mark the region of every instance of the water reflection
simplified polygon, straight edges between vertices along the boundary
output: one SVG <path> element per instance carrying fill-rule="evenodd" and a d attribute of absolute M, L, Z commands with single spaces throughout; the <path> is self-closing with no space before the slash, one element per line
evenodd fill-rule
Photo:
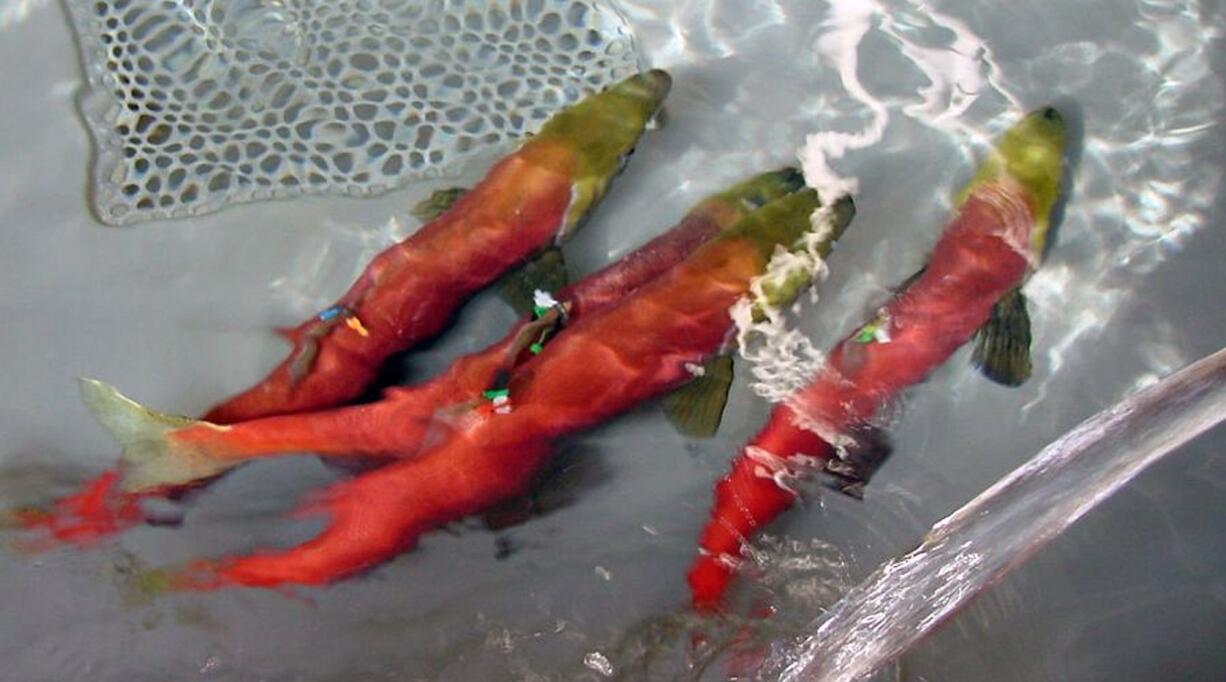
<path fill-rule="evenodd" d="M 912 541 L 929 523 L 1089 411 L 1186 360 L 1197 334 L 1221 334 L 1221 313 L 1190 300 L 1170 282 L 1220 281 L 1218 255 L 1203 253 L 1221 186 L 1223 91 L 1208 50 L 1226 23 L 1203 4 L 1095 0 L 1081 3 L 837 2 L 620 0 L 651 62 L 675 70 L 668 124 L 647 138 L 593 225 L 576 235 L 566 256 L 598 268 L 607 253 L 625 253 L 699 197 L 752 171 L 794 161 L 796 149 L 812 132 L 881 130 L 879 141 L 830 162 L 835 172 L 860 180 L 859 217 L 832 258 L 820 305 L 806 305 L 793 324 L 821 348 L 843 335 L 922 262 L 983 144 L 1024 110 L 1062 98 L 1081 104 L 1086 133 L 1071 200 L 1048 260 L 1029 284 L 1037 351 L 1035 381 L 1015 393 L 986 385 L 956 359 L 912 395 L 895 431 L 899 449 L 862 504 L 818 495 L 775 532 L 829 543 L 841 557 L 808 540 L 759 547 L 766 566 L 829 559 L 831 570 L 755 572 L 741 585 L 744 606 L 770 605 L 779 619 L 746 619 L 723 631 L 686 620 L 655 658 L 661 680 L 689 673 L 689 631 L 786 638 L 853 578 Z M 130 679 L 135 672 L 177 680 L 203 669 L 218 679 L 601 679 L 599 652 L 618 674 L 634 669 L 617 648 L 641 621 L 680 609 L 686 596 L 683 575 L 716 478 L 737 446 L 766 415 L 741 383 L 724 429 L 713 442 L 684 442 L 648 407 L 582 439 L 585 457 L 601 457 L 610 473 L 569 508 L 514 530 L 518 553 L 501 561 L 487 531 L 440 534 L 415 553 L 360 579 L 313 593 L 319 608 L 251 590 L 203 596 L 196 602 L 218 626 L 205 636 L 167 604 L 125 615 L 108 585 L 116 552 L 46 554 L 39 566 L 8 554 L 0 556 L 11 637 L 5 669 L 19 679 Z M 66 102 L 44 103 L 45 84 L 23 73 L 10 78 L 12 101 L 39 103 L 26 131 L 52 130 L 27 148 L 38 158 L 13 163 L 4 207 L 44 207 L 21 223 L 57 229 L 47 280 L 33 280 L 34 305 L 60 318 L 37 323 L 40 369 L 16 374 L 29 388 L 69 371 L 99 371 L 99 348 L 135 343 L 142 360 L 108 366 L 115 377 L 162 388 L 163 402 L 202 400 L 263 367 L 236 368 L 231 349 L 254 356 L 252 334 L 228 334 L 224 344 L 177 323 L 190 317 L 236 324 L 232 305 L 242 305 L 250 326 L 292 322 L 327 305 L 351 282 L 366 257 L 417 227 L 401 210 L 422 195 L 327 204 L 325 224 L 298 201 L 218 212 L 212 220 L 107 234 L 85 258 L 69 248 L 93 229 L 63 193 L 86 152 L 62 140 L 81 133 Z M 241 472 L 201 498 L 183 530 L 141 529 L 121 542 L 158 566 L 192 556 L 290 541 L 278 513 L 327 476 L 280 463 Z M 951 657 L 989 656 L 1021 665 L 1067 643 L 1102 642 L 1114 596 L 1132 594 L 1145 606 L 1159 607 L 1152 584 L 1132 593 L 1129 580 L 1060 611 L 1045 595 L 1066 594 L 1070 583 L 1061 564 L 1031 585 L 1012 583 L 961 627 L 977 640 L 939 651 L 944 672 Z M 15 489 L 44 498 L 97 470 L 114 453 L 75 403 L 50 415 L 41 385 L 4 412 L 19 442 L 37 428 L 48 440 L 15 448 L 73 467 L 63 482 L 33 473 Z M 56 70 L 51 82 L 79 77 L 50 56 L 69 42 L 10 30 L 8 47 Z M 1211 505 L 1226 484 L 1221 460 L 1196 463 L 1177 493 Z M 1156 500 L 1137 515 L 1157 520 L 1151 539 L 1169 541 L 1196 519 L 1190 508 L 1155 515 Z M 252 222 L 313 214 L 278 233 L 285 242 L 255 253 Z M 1171 571 L 1181 595 L 1196 587 L 1221 600 L 1220 578 L 1196 582 L 1172 567 L 1178 556 L 1146 570 Z M 103 291 L 69 291 L 55 269 L 86 270 Z M 217 291 L 184 311 L 150 291 Z M 826 36 L 848 36 L 855 65 L 814 47 Z M 8 17 L 53 10 L 40 2 L 7 2 Z M 138 638 L 123 635 L 152 611 L 162 622 Z M 1071 561 L 1102 560 L 1102 546 L 1086 542 Z M 1001 653 L 1029 628 L 1039 646 Z M 507 316 L 472 321 L 492 335 L 504 329 Z M 57 22 L 9 20 L 8 28 L 55 27 Z M 1212 577 L 1217 564 L 1203 557 L 1190 569 Z M 253 287 L 222 286 L 237 272 Z M 269 339 L 263 362 L 282 352 Z"/>
<path fill-rule="evenodd" d="M 336 220 L 324 220 L 320 230 L 307 234 L 308 243 L 298 250 L 298 260 L 283 275 L 272 280 L 269 286 L 281 309 L 300 317 L 326 308 L 360 275 L 365 266 L 376 254 L 406 237 L 418 228 L 418 221 L 407 215 L 395 214 L 370 228 Z"/>
<path fill-rule="evenodd" d="M 15 27 L 24 21 L 35 11 L 47 4 L 50 0 L 0 0 L 0 31 Z"/>
<path fill-rule="evenodd" d="M 964 181 L 970 159 L 1026 109 L 1054 102 L 1080 126 L 1073 139 L 1069 195 L 1049 257 L 1025 287 L 1035 321 L 1036 377 L 1017 394 L 1018 421 L 1034 434 L 1049 433 L 1072 414 L 1085 414 L 1087 366 L 1094 368 L 1093 400 L 1103 402 L 1148 384 L 1188 361 L 1183 331 L 1159 310 L 1146 313 L 1144 292 L 1162 268 L 1179 261 L 1187 247 L 1210 223 L 1221 186 L 1221 112 L 1226 98 L 1211 61 L 1213 41 L 1221 39 L 1220 18 L 1197 2 L 1125 4 L 1103 0 L 1071 7 L 1007 7 L 996 4 L 968 8 L 947 2 L 833 0 L 811 24 L 790 20 L 809 11 L 792 2 L 769 3 L 777 25 L 753 24 L 780 44 L 813 45 L 813 50 L 787 53 L 789 81 L 775 85 L 789 96 L 804 92 L 775 118 L 774 130 L 809 139 L 804 152 L 807 176 L 828 188 L 859 188 L 859 215 L 843 249 L 832 258 L 833 277 L 822 288 L 823 302 L 791 317 L 791 326 L 806 333 L 818 348 L 843 334 L 916 265 L 950 210 L 949 194 Z M 660 60 L 740 67 L 737 57 L 713 40 L 708 26 L 701 34 L 662 43 L 653 55 Z M 750 84 L 742 84 L 721 108 L 745 119 L 720 122 L 738 139 L 774 143 L 757 131 L 763 106 Z M 953 368 L 917 391 L 950 389 L 962 402 L 984 392 L 973 372 Z M 652 33 L 681 16 L 649 11 L 644 4 L 627 2 L 635 24 Z M 864 515 L 878 521 L 908 505 L 881 490 Z M 916 243 L 910 253 L 864 236 L 898 235 Z M 988 613 L 1020 600 L 1016 593 L 998 589 Z M 971 408 L 960 403 L 958 423 L 977 433 Z M 1143 314 L 1144 333 L 1121 335 L 1121 326 Z M 766 367 L 758 378 L 789 376 L 783 367 Z M 921 519 L 939 505 L 930 500 L 913 510 Z M 901 454 L 922 457 L 927 449 L 922 442 Z M 1101 344 L 1110 340 L 1119 351 L 1104 357 Z M 796 357 L 797 337 L 783 335 Z M 704 156 L 695 152 L 695 171 Z M 829 527 L 823 518 L 810 526 Z M 772 605 L 786 611 L 787 600 Z"/>

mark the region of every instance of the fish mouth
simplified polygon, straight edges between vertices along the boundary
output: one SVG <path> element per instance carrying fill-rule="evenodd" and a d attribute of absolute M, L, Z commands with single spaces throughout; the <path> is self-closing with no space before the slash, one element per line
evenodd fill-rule
<path fill-rule="evenodd" d="M 634 90 L 645 99 L 651 100 L 659 103 L 663 101 L 670 91 L 672 86 L 672 78 L 669 73 L 661 69 L 652 69 L 632 77 L 629 82 L 625 83 L 626 87 Z"/>

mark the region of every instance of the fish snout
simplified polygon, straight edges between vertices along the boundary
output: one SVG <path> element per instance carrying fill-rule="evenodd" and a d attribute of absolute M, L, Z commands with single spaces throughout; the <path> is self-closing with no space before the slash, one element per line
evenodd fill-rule
<path fill-rule="evenodd" d="M 660 69 L 652 69 L 641 74 L 644 83 L 655 96 L 662 99 L 669 93 L 672 85 L 672 77 L 667 71 Z"/>
<path fill-rule="evenodd" d="M 657 103 L 661 103 L 671 90 L 672 78 L 666 71 L 659 69 L 652 69 L 632 77 L 625 85 L 632 89 L 640 96 L 647 100 Z"/>

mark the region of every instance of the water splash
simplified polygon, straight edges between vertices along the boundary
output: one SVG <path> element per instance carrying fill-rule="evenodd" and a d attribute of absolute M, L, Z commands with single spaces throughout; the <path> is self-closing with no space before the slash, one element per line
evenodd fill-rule
<path fill-rule="evenodd" d="M 738 330 L 738 345 L 741 356 L 749 363 L 755 380 L 750 387 L 756 394 L 773 402 L 782 402 L 807 383 L 825 364 L 825 356 L 804 334 L 790 327 L 783 310 L 769 305 L 763 293 L 764 283 L 785 281 L 798 271 L 805 271 L 814 280 L 824 279 L 827 273 L 826 265 L 814 248 L 807 248 L 799 255 L 780 250 L 773 257 L 765 274 L 752 283 L 750 296 L 738 302 L 730 312 Z M 800 156 L 807 185 L 816 190 L 824 203 L 812 216 L 813 228 L 809 236 L 825 237 L 833 230 L 831 206 L 843 197 L 855 194 L 859 188 L 858 178 L 839 175 L 831 168 L 830 161 L 842 157 L 849 151 L 869 147 L 882 139 L 889 116 L 884 105 L 867 91 L 858 78 L 858 47 L 870 27 L 870 19 L 875 10 L 871 4 L 857 1 L 841 2 L 835 0 L 827 24 L 832 28 L 817 40 L 817 51 L 837 64 L 841 82 L 849 95 L 872 113 L 872 122 L 866 129 L 856 133 L 824 132 L 809 135 Z M 755 308 L 763 312 L 762 319 L 755 321 L 752 312 Z M 809 302 L 816 303 L 815 293 Z"/>
<path fill-rule="evenodd" d="M 784 290 L 789 281 L 822 281 L 829 272 L 819 250 L 822 243 L 828 241 L 834 227 L 833 205 L 828 200 L 812 217 L 813 226 L 791 251 L 778 245 L 764 273 L 750 283 L 749 292 L 730 308 L 730 315 L 737 330 L 737 343 L 740 355 L 749 362 L 755 380 L 750 387 L 756 394 L 773 402 L 782 401 L 805 385 L 825 364 L 825 355 L 803 334 L 789 326 L 783 310 L 770 302 L 767 292 Z M 816 293 L 812 289 L 811 301 L 816 302 Z"/>
<path fill-rule="evenodd" d="M 617 640 L 585 655 L 584 665 L 608 678 L 637 682 L 651 680 L 699 680 L 721 675 L 741 679 L 762 665 L 772 643 L 788 637 L 806 626 L 811 613 L 829 608 L 851 585 L 848 557 L 837 547 L 819 539 L 797 540 L 764 534 L 747 547 L 742 571 L 749 590 L 742 594 L 750 616 L 736 615 L 737 610 L 722 615 L 700 614 L 687 610 L 652 616 L 623 631 Z M 777 610 L 773 605 L 782 602 L 790 605 L 786 610 Z"/>
<path fill-rule="evenodd" d="M 1187 172 L 1195 148 L 1221 129 L 1219 110 L 1226 95 L 1211 66 L 1211 47 L 1224 33 L 1198 12 L 1196 2 L 1137 5 L 1137 29 L 1114 31 L 1108 26 L 1093 42 L 1059 33 L 1018 60 L 1020 46 L 979 36 L 975 12 L 943 12 L 932 1 L 832 0 L 812 41 L 815 69 L 837 73 L 837 81 L 818 95 L 814 117 L 822 131 L 807 135 L 799 153 L 808 183 L 825 197 L 857 192 L 861 183 L 855 168 L 873 154 L 890 155 L 900 135 L 927 130 L 968 160 L 1027 108 L 1056 102 L 1077 126 L 1070 172 L 1072 190 L 1049 261 L 1028 281 L 1025 292 L 1032 303 L 1038 350 L 1034 398 L 1021 410 L 1024 416 L 1051 394 L 1051 380 L 1116 318 L 1140 279 L 1171 261 L 1203 227 L 1221 184 L 1222 170 L 1213 166 Z M 761 336 L 779 352 L 758 354 L 759 393 L 776 399 L 788 393 L 783 383 L 771 386 L 771 377 L 790 376 L 820 355 L 803 334 L 787 333 L 796 324 L 790 319 L 783 331 L 763 328 Z M 874 85 L 874 72 L 863 67 L 860 56 L 870 42 L 884 40 L 897 51 L 903 69 L 914 69 L 919 76 L 905 87 Z M 1162 343 L 1140 343 L 1136 349 L 1155 372 L 1169 371 L 1189 358 L 1175 356 Z M 1039 11 L 1018 9 L 1009 20 L 1018 25 L 1040 22 Z M 1117 13 L 1108 2 L 1097 2 L 1085 12 L 1104 17 Z M 944 190 L 933 188 L 940 209 L 952 208 Z M 1094 96 L 1109 82 L 1119 98 Z M 839 130 L 849 118 L 866 122 L 856 130 Z M 1118 20 L 1131 26 L 1134 22 L 1127 13 Z M 1135 191 L 1119 191 L 1135 182 Z"/>
<path fill-rule="evenodd" d="M 810 631 L 815 633 L 795 649 L 785 648 L 765 669 L 762 679 L 805 680 L 859 680 L 900 655 L 989 586 L 994 584 L 1150 465 L 1226 418 L 1226 352 L 1225 348 L 1093 416 L 1045 448 L 1041 453 L 932 528 L 921 545 L 906 556 L 887 562 L 834 606 Z"/>
<path fill-rule="evenodd" d="M 986 42 L 961 21 L 921 3 L 889 3 L 876 0 L 832 0 L 814 49 L 822 62 L 832 66 L 848 99 L 867 114 L 868 123 L 858 131 L 825 130 L 808 135 L 798 154 L 807 182 L 828 204 L 844 196 L 855 195 L 860 189 L 860 178 L 836 171 L 833 164 L 851 153 L 873 148 L 884 140 L 893 111 L 963 139 L 963 143 L 986 143 L 992 136 L 960 119 L 982 97 L 994 96 L 1017 110 L 1018 98 L 1002 87 L 1001 73 Z M 824 356 L 806 335 L 796 330 L 780 310 L 767 311 L 764 321 L 751 323 L 734 311 L 740 332 L 741 354 L 749 362 L 755 379 L 751 389 L 772 402 L 782 402 L 824 367 Z M 890 101 L 873 93 L 860 78 L 860 50 L 870 33 L 876 31 L 891 40 L 924 77 L 914 96 Z M 813 217 L 815 232 L 829 229 L 829 211 L 818 210 Z M 813 269 L 817 280 L 824 279 L 824 267 Z M 934 41 L 932 33 L 942 36 Z"/>

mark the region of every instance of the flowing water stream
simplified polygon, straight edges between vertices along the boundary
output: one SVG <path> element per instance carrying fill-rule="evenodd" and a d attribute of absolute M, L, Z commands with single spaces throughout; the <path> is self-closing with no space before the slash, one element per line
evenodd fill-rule
<path fill-rule="evenodd" d="M 948 517 L 933 526 L 917 549 L 882 565 L 813 624 L 813 634 L 793 649 L 785 646 L 762 674 L 763 679 L 822 682 L 860 679 L 891 662 L 983 591 L 999 580 L 1148 467 L 1226 418 L 1226 352 L 1225 348 L 1169 376 L 1088 419 Z"/>

